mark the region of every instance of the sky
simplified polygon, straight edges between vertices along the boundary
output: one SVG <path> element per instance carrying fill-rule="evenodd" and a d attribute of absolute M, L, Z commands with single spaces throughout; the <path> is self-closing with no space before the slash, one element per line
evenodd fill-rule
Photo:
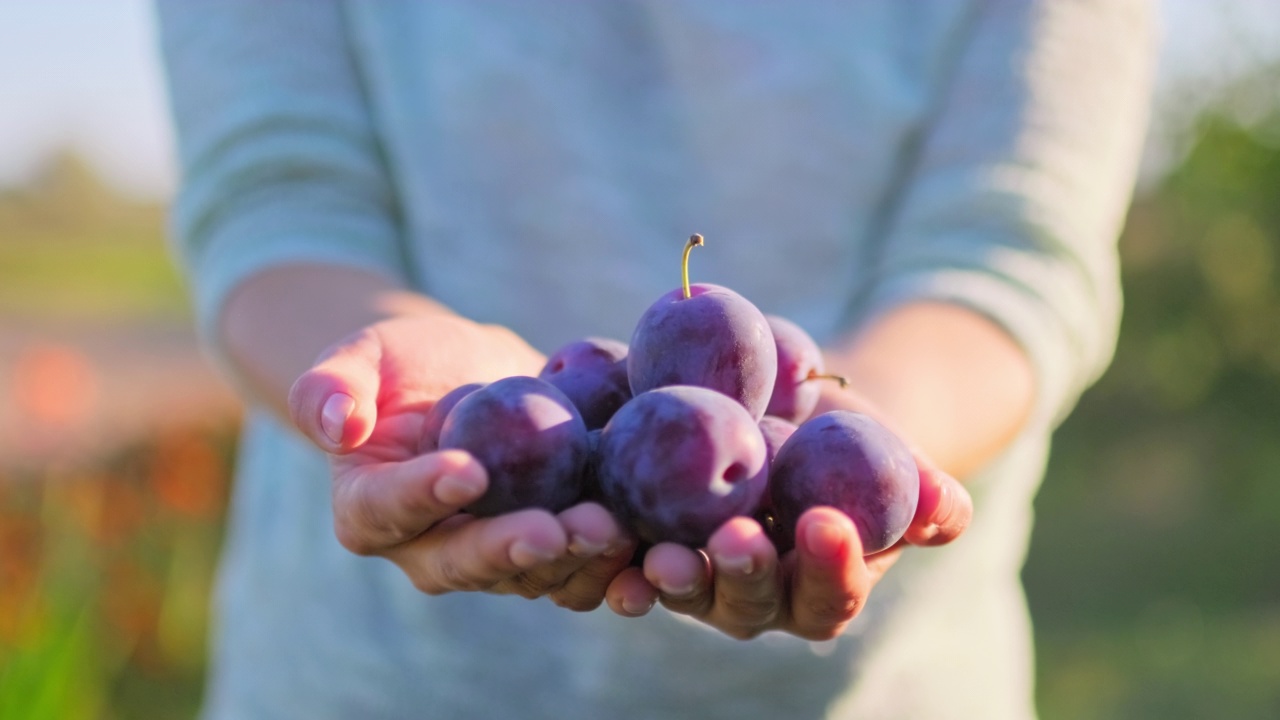
<path fill-rule="evenodd" d="M 0 187 L 19 184 L 59 148 L 73 147 L 87 158 L 105 178 L 125 192 L 141 198 L 165 199 L 175 185 L 172 132 L 169 126 L 163 74 L 156 52 L 151 0 L 0 0 Z M 1280 59 L 1280 3 L 1275 0 L 1157 0 L 1164 28 L 1159 85 L 1167 106 L 1175 88 L 1210 88 L 1257 62 Z"/>

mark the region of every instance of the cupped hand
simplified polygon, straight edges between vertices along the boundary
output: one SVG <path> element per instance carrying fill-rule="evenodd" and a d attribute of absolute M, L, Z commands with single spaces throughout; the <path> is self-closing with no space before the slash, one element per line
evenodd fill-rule
<path fill-rule="evenodd" d="M 535 508 L 487 518 L 472 517 L 461 510 L 484 493 L 488 483 L 485 471 L 468 453 L 454 449 L 420 455 L 417 450 L 425 416 L 436 400 L 451 388 L 470 382 L 487 382 L 513 375 L 536 375 L 544 358 L 509 331 L 447 315 L 399 318 L 372 324 L 330 348 L 293 384 L 288 403 L 294 423 L 311 442 L 332 455 L 332 494 L 335 532 L 340 543 L 355 554 L 386 557 L 402 569 L 417 589 L 432 595 L 458 591 L 479 591 L 535 597 L 548 596 L 558 604 L 578 611 L 598 607 L 612 578 L 628 565 L 635 543 L 610 513 L 596 503 L 582 503 L 555 514 Z"/>
<path fill-rule="evenodd" d="M 617 613 L 634 617 L 658 601 L 671 611 L 694 617 L 734 638 L 748 639 L 770 630 L 782 631 L 814 641 L 835 638 L 864 608 L 875 584 L 900 556 L 905 545 L 943 545 L 962 535 L 973 514 L 972 500 L 964 487 L 917 449 L 913 451 L 919 472 L 920 492 L 916 513 L 902 540 L 888 550 L 864 556 L 858 531 L 852 519 L 832 507 L 815 507 L 805 512 L 796 524 L 796 546 L 780 558 L 759 522 L 742 516 L 722 524 L 700 551 L 671 543 L 657 544 L 646 553 L 643 568 L 632 568 L 620 573 L 607 590 L 607 603 Z M 875 412 L 867 403 L 856 409 Z"/>

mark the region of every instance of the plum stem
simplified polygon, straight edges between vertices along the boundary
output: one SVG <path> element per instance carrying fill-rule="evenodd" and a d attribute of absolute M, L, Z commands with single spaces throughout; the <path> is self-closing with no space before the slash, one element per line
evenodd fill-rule
<path fill-rule="evenodd" d="M 802 382 L 823 379 L 836 381 L 842 389 L 847 388 L 849 384 L 848 378 L 839 375 L 819 373 L 812 368 Z"/>
<path fill-rule="evenodd" d="M 691 298 L 691 291 L 688 270 L 688 264 L 690 255 L 693 247 L 704 245 L 704 239 L 702 235 L 695 233 L 689 239 L 684 247 L 682 259 L 682 280 L 683 298 L 687 299 Z"/>

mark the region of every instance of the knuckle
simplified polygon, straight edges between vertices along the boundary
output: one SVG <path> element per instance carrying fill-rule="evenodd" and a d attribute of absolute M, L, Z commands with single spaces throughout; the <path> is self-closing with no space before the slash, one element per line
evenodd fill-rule
<path fill-rule="evenodd" d="M 766 628 L 764 626 L 748 625 L 733 625 L 720 628 L 721 632 L 733 639 L 741 641 L 748 641 L 754 639 L 763 633 Z"/>
<path fill-rule="evenodd" d="M 576 612 L 587 612 L 595 609 L 601 605 L 604 597 L 596 596 L 587 596 L 579 593 L 565 592 L 553 592 L 549 596 L 553 603 L 562 608 Z"/>
<path fill-rule="evenodd" d="M 796 634 L 804 639 L 816 642 L 823 642 L 835 639 L 841 635 L 847 623 L 842 623 L 835 625 L 828 625 L 814 626 Z"/>
<path fill-rule="evenodd" d="M 534 599 L 560 591 L 564 585 L 563 581 L 550 581 L 545 578 L 529 573 L 523 573 L 511 578 L 511 588 L 513 593 L 527 599 Z"/>
<path fill-rule="evenodd" d="M 811 618 L 823 626 L 844 626 L 858 615 L 862 606 L 862 599 L 857 597 L 825 597 L 810 599 L 804 607 Z"/>
<path fill-rule="evenodd" d="M 728 595 L 718 598 L 718 604 L 723 614 L 750 625 L 765 624 L 775 621 L 780 613 L 780 604 L 775 598 L 753 598 Z"/>
<path fill-rule="evenodd" d="M 334 528 L 335 535 L 339 543 L 343 548 L 356 555 L 365 557 L 375 555 L 380 548 L 374 543 L 369 540 L 367 535 L 359 530 L 353 523 L 335 517 Z"/>
<path fill-rule="evenodd" d="M 432 575 L 437 584 L 447 590 L 464 591 L 475 591 L 488 589 L 488 585 L 482 583 L 453 559 L 447 556 L 441 556 L 436 559 Z"/>
<path fill-rule="evenodd" d="M 415 575 L 411 575 L 410 579 L 415 589 L 424 594 L 431 596 L 439 596 L 450 592 L 449 588 L 443 587 L 430 579 L 425 577 Z"/>

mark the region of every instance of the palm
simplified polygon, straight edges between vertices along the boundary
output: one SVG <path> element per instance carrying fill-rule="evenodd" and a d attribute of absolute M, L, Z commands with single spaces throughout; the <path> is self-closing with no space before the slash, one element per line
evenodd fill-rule
<path fill-rule="evenodd" d="M 378 383 L 374 424 L 367 440 L 348 454 L 339 458 L 335 467 L 341 469 L 367 468 L 379 464 L 407 461 L 418 455 L 419 442 L 426 415 L 439 397 L 456 387 L 471 382 L 489 382 L 509 375 L 536 372 L 543 359 L 531 351 L 523 356 L 496 352 L 489 354 L 497 361 L 460 363 L 454 355 L 441 355 L 438 343 L 424 341 L 441 335 L 440 320 L 431 318 L 400 318 L 368 327 L 365 337 L 369 345 L 364 351 L 372 358 L 376 358 Z"/>
<path fill-rule="evenodd" d="M 348 454 L 334 457 L 333 464 L 335 474 L 341 476 L 354 472 L 372 470 L 381 465 L 408 461 L 418 454 L 418 445 L 425 416 L 430 405 L 420 405 L 379 412 L 371 434 L 366 442 Z"/>

